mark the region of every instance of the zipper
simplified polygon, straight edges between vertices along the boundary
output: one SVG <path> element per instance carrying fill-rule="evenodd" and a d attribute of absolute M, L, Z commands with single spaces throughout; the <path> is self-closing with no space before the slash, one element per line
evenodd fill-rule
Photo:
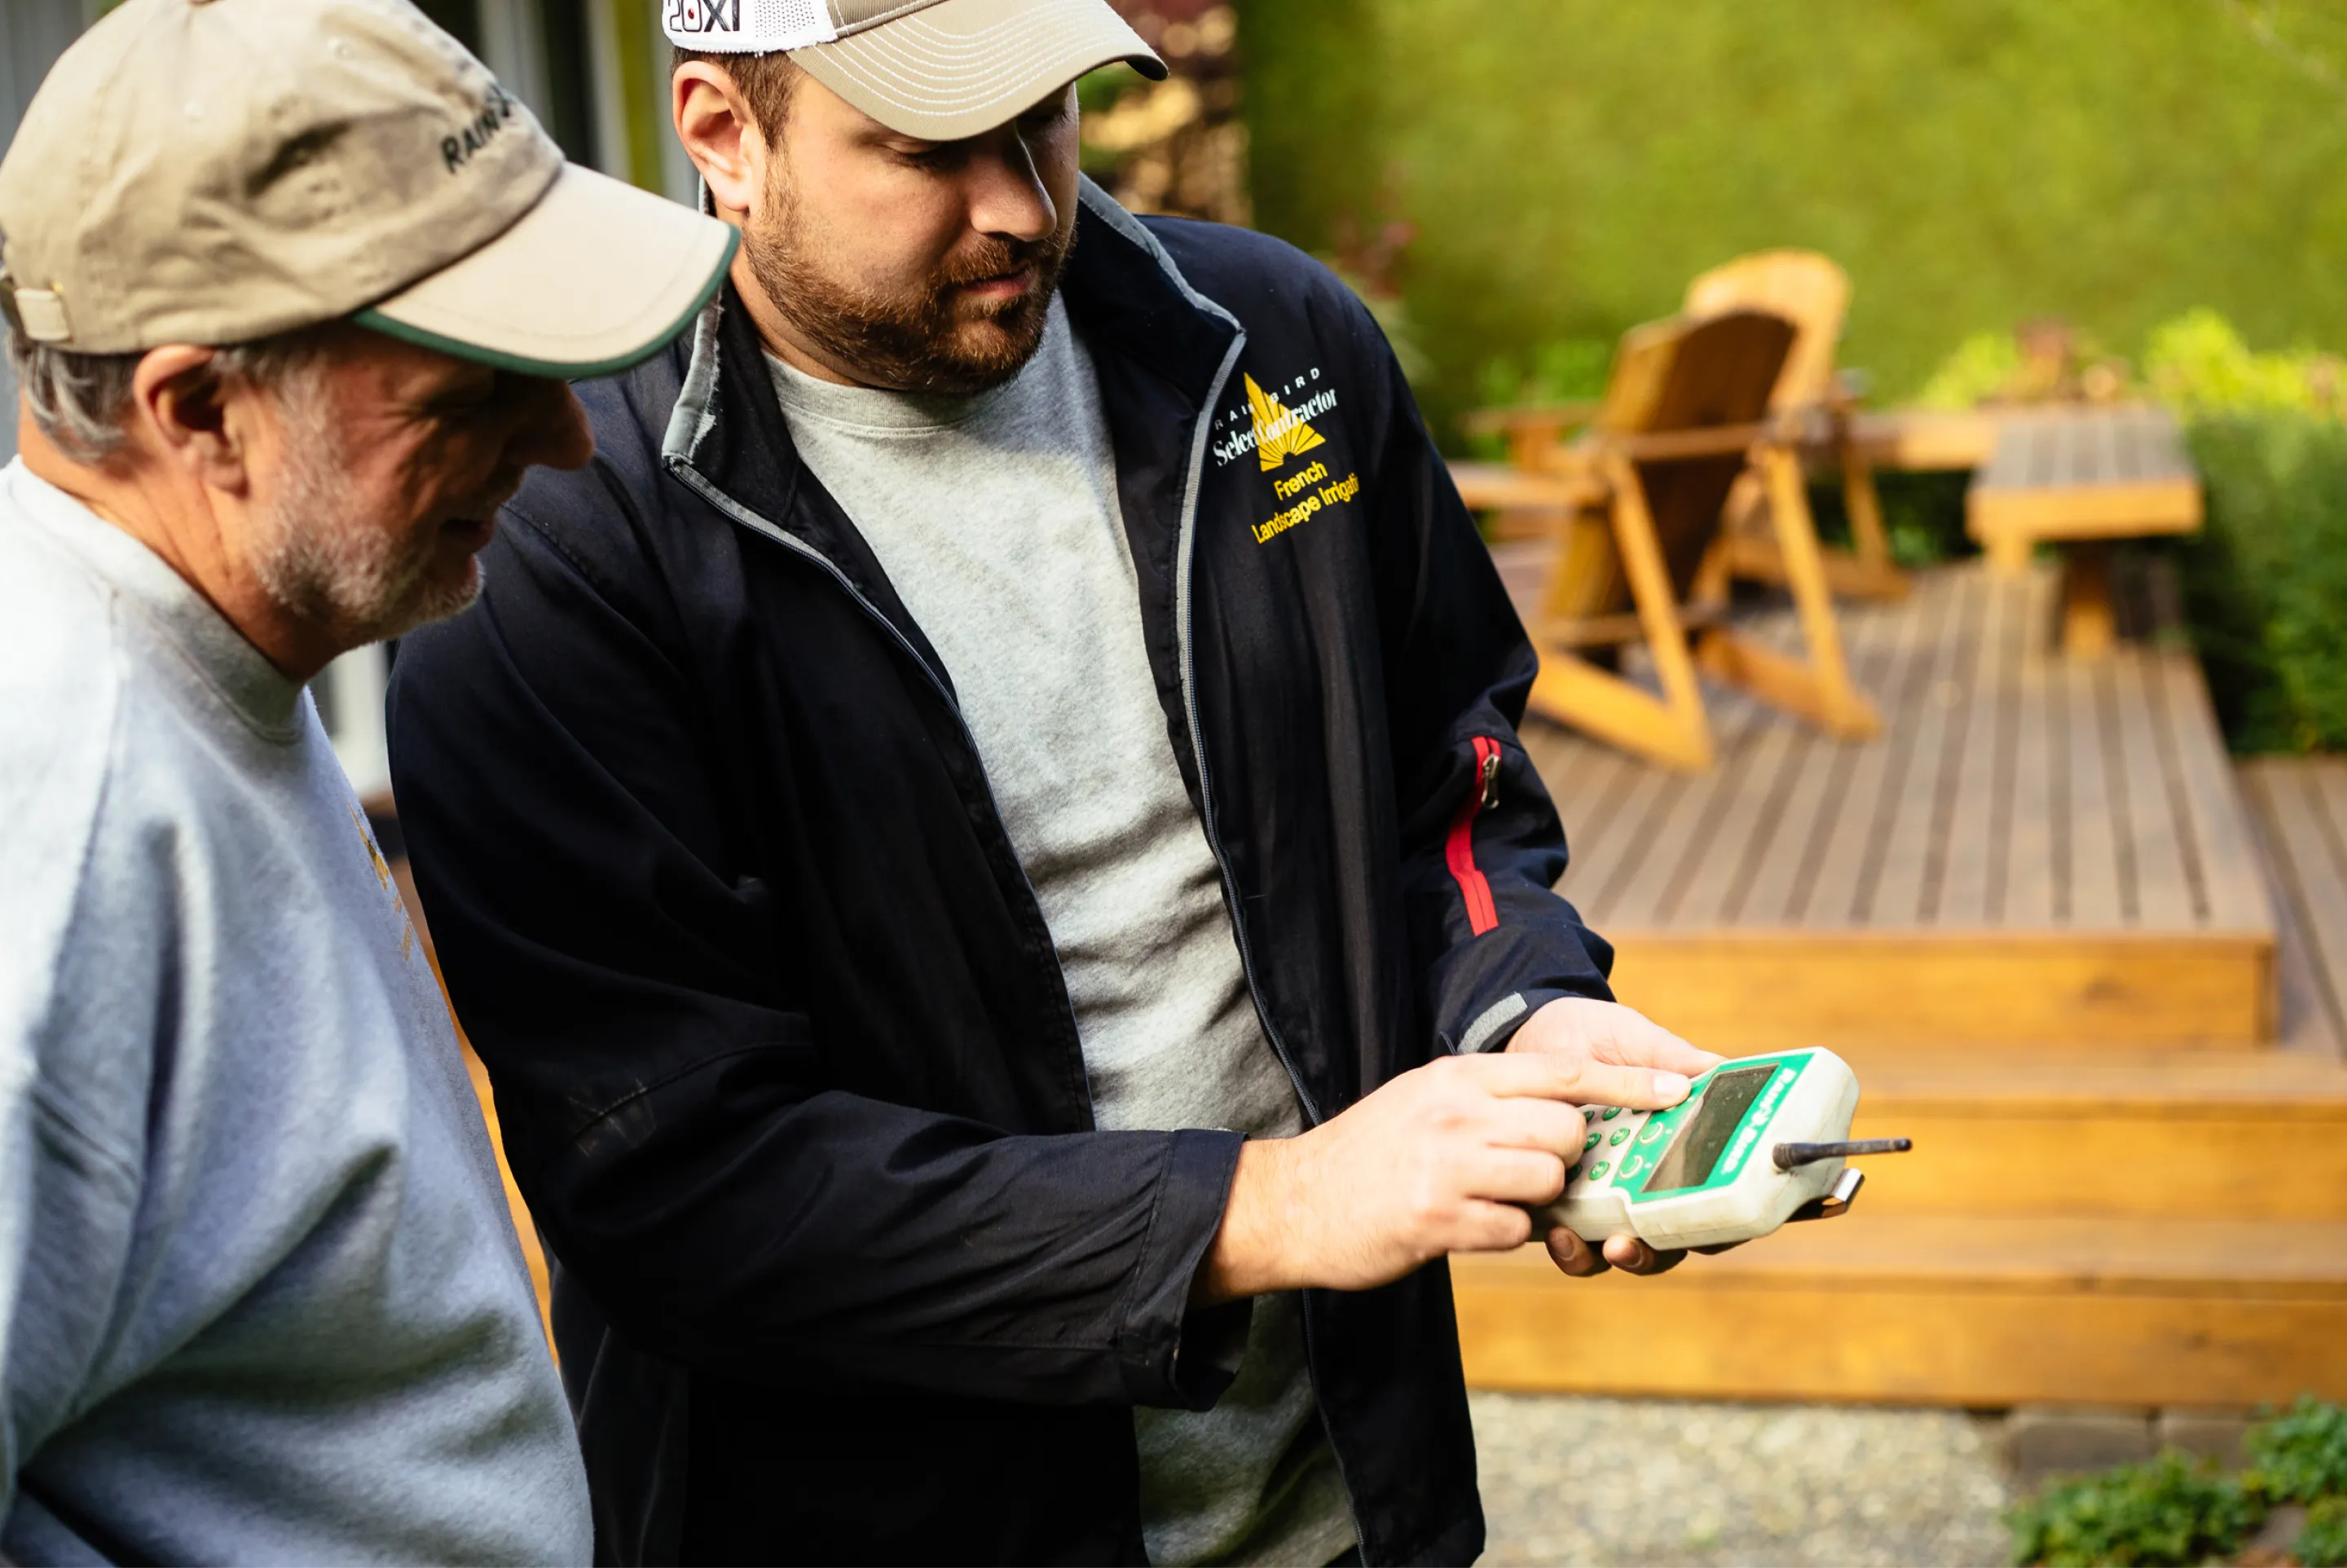
<path fill-rule="evenodd" d="M 686 463 L 672 460 L 670 471 L 734 521 L 780 544 L 823 569 L 849 599 L 887 631 L 921 671 L 953 716 L 972 758 L 981 755 L 957 700 L 948 684 L 899 627 L 857 589 L 841 569 L 826 556 L 731 497 Z M 981 760 L 977 773 L 998 828 L 1003 818 Z M 1041 920 L 1040 900 L 1015 851 L 1010 856 L 1032 907 Z M 1071 1039 L 1080 1042 L 1081 1036 L 1062 978 L 1061 991 Z M 1092 1110 L 1089 1082 L 1086 1087 L 1088 1115 Z"/>
<path fill-rule="evenodd" d="M 1497 778 L 1501 761 L 1500 743 L 1486 736 L 1477 736 L 1472 740 L 1478 766 L 1475 785 L 1452 823 L 1446 843 L 1446 863 L 1461 893 L 1472 935 L 1481 937 L 1498 925 L 1496 908 L 1487 879 L 1474 860 L 1472 829 L 1477 815 L 1497 805 Z"/>
<path fill-rule="evenodd" d="M 1221 877 L 1247 986 L 1266 1037 L 1288 1076 L 1309 1124 L 1317 1125 L 1326 1119 L 1304 1082 L 1274 1023 L 1263 995 L 1243 916 L 1241 899 L 1218 830 L 1210 769 L 1200 723 L 1194 675 L 1193 569 L 1197 502 L 1213 414 L 1247 340 L 1243 330 L 1234 340 L 1204 398 L 1193 445 L 1178 528 L 1176 574 L 1176 612 L 1180 683 L 1199 782 L 1202 825 Z"/>

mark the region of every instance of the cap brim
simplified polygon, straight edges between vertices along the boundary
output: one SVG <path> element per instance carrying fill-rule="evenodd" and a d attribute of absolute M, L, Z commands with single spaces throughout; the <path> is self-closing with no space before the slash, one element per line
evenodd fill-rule
<path fill-rule="evenodd" d="M 548 377 L 577 379 L 619 372 L 651 355 L 688 325 L 720 286 L 739 239 L 732 226 L 590 169 L 569 164 L 533 209 L 487 244 L 355 316 L 374 330 L 504 369 Z"/>
<path fill-rule="evenodd" d="M 927 140 L 951 141 L 980 134 L 1011 119 L 1091 70 L 1122 60 L 1153 77 L 1163 77 L 1166 67 L 1105 0 L 940 0 L 933 5 L 831 42 L 794 50 L 789 57 L 852 106 L 897 132 Z"/>

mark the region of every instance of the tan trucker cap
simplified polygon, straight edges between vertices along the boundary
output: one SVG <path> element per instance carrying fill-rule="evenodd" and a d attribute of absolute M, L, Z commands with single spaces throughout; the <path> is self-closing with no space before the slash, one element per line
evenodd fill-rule
<path fill-rule="evenodd" d="M 74 43 L 46 76 L 0 163 L 0 304 L 29 337 L 75 352 L 121 354 L 171 343 L 227 345 L 342 317 L 453 354 L 528 374 L 570 378 L 610 373 L 647 357 L 687 323 L 719 286 L 737 238 L 728 225 L 564 160 L 559 148 L 477 60 L 405 0 L 128 0 Z"/>
<path fill-rule="evenodd" d="M 1091 70 L 1122 60 L 1156 79 L 1167 75 L 1163 63 L 1104 0 L 661 0 L 663 26 L 670 41 L 685 49 L 720 53 L 788 52 L 794 63 L 859 110 L 896 131 L 926 140 L 954 141 L 1000 126 Z"/>

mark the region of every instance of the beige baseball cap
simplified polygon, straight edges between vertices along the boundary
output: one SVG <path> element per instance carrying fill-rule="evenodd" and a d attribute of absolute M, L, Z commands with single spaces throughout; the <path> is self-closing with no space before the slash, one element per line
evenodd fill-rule
<path fill-rule="evenodd" d="M 1092 69 L 1122 60 L 1156 79 L 1166 76 L 1165 65 L 1104 0 L 661 0 L 664 32 L 681 48 L 718 53 L 788 52 L 794 62 L 859 110 L 897 132 L 927 140 L 958 140 L 1000 126 Z"/>
<path fill-rule="evenodd" d="M 75 352 L 120 354 L 168 343 L 231 344 L 346 316 L 394 335 L 525 374 L 570 378 L 610 373 L 649 356 L 684 326 L 719 287 L 737 239 L 730 226 L 574 164 L 479 62 L 405 0 L 128 0 L 78 38 L 46 76 L 0 163 L 0 306 L 29 337 Z"/>

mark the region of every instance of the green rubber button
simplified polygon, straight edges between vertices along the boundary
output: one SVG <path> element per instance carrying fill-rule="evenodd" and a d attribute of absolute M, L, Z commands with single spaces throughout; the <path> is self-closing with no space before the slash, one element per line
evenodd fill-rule
<path fill-rule="evenodd" d="M 1603 1119 L 1610 1122 L 1620 1116 L 1623 1112 L 1623 1107 L 1606 1107 L 1603 1112 Z"/>
<path fill-rule="evenodd" d="M 1583 1108 L 1582 1112 L 1585 1121 L 1594 1121 L 1598 1115 L 1598 1109 L 1593 1106 Z"/>
<path fill-rule="evenodd" d="M 1614 1129 L 1608 1139 L 1609 1144 L 1617 1146 L 1625 1141 L 1631 1134 L 1632 1129 L 1625 1127 Z"/>
<path fill-rule="evenodd" d="M 1635 1154 L 1625 1158 L 1621 1162 L 1616 1174 L 1621 1179 L 1626 1181 L 1638 1173 L 1645 1168 L 1645 1163 L 1642 1157 Z"/>
<path fill-rule="evenodd" d="M 1651 1122 L 1640 1135 L 1639 1142 L 1641 1145 L 1650 1144 L 1660 1140 L 1669 1129 L 1665 1124 Z"/>
<path fill-rule="evenodd" d="M 1600 1141 L 1601 1135 L 1595 1132 L 1592 1132 L 1586 1135 L 1583 1147 L 1584 1152 L 1594 1148 Z"/>
<path fill-rule="evenodd" d="M 1590 1180 L 1596 1181 L 1604 1179 L 1609 1169 L 1608 1162 L 1601 1161 L 1589 1167 L 1587 1174 Z"/>

